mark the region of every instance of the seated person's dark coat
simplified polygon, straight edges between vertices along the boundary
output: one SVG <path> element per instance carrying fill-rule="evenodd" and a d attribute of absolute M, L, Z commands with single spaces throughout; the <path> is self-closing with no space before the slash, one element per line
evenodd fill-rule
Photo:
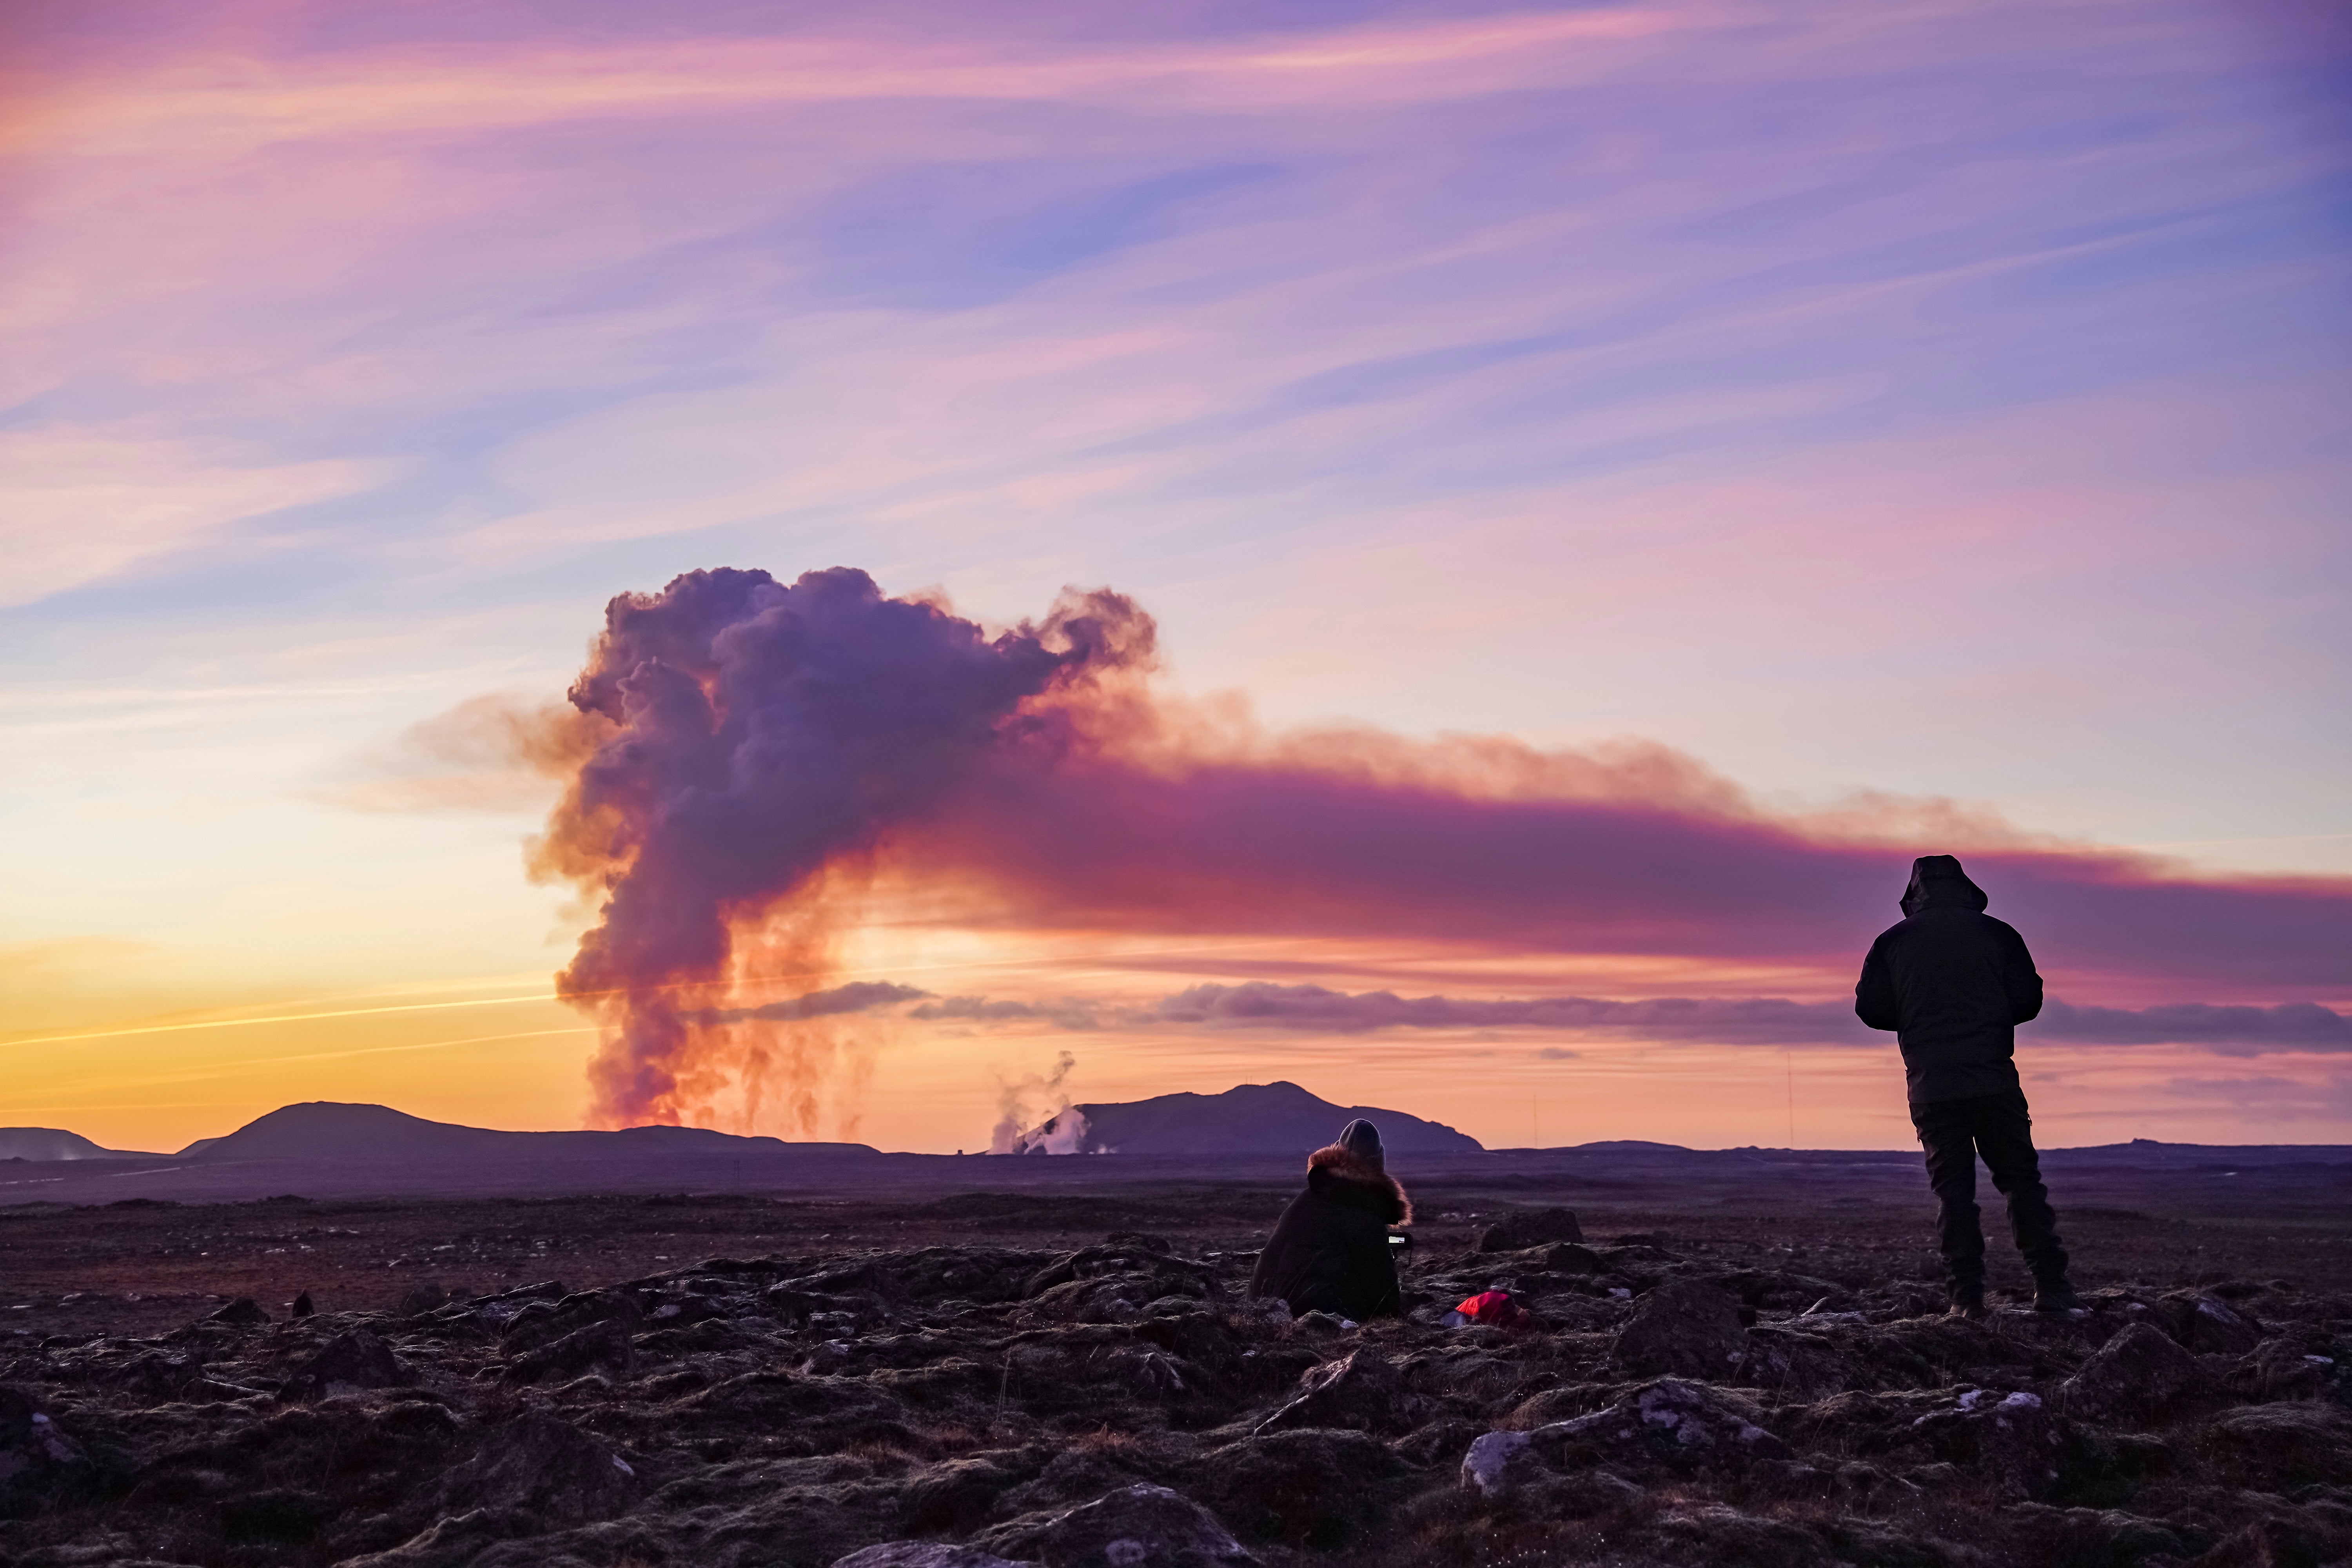
<path fill-rule="evenodd" d="M 1400 1288 L 1387 1227 L 1409 1221 L 1412 1209 L 1402 1186 L 1383 1171 L 1337 1144 L 1318 1151 L 1310 1157 L 1307 1189 L 1288 1205 L 1261 1253 L 1251 1282 L 1251 1296 L 1281 1296 L 1296 1314 L 1319 1310 L 1360 1321 L 1381 1316 L 1402 1316 Z"/>

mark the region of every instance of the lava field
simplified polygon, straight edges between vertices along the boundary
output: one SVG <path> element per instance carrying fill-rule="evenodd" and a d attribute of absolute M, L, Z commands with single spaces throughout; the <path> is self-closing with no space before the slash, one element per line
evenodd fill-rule
<path fill-rule="evenodd" d="M 1484 1564 L 2314 1565 L 2352 1561 L 2352 1300 L 2334 1236 L 2280 1245 L 2118 1211 L 2070 1222 L 2090 1310 L 2038 1318 L 2010 1296 L 1988 1321 L 1947 1319 L 1917 1213 L 1548 1215 L 1533 1202 L 1447 1210 L 1437 1194 L 1407 1263 L 1408 1321 L 1296 1321 L 1242 1294 L 1278 1192 L 1101 1196 L 968 1194 L 887 1205 L 726 1196 L 543 1202 L 305 1202 L 12 1210 L 1 1215 L 0 1457 L 0 1564 L 399 1568 L 449 1565 L 940 1568 Z M 1454 1302 L 1499 1284 L 1539 1315 L 1533 1331 L 1442 1324 Z"/>

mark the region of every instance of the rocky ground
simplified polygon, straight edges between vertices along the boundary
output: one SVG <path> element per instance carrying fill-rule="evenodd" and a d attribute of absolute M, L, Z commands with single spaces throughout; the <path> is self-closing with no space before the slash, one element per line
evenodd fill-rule
<path fill-rule="evenodd" d="M 2036 1318 L 2011 1295 L 1987 1322 L 1946 1320 L 1917 1207 L 1579 1205 L 1580 1227 L 1545 1211 L 1545 1194 L 1422 1190 L 1410 1321 L 1360 1324 L 1263 1310 L 1241 1292 L 1281 1192 L 1196 1184 L 1181 1191 L 950 1195 L 926 1202 L 782 1201 L 752 1194 L 518 1202 L 268 1202 L 0 1210 L 0 1563 L 253 1565 L 880 1565 L 1425 1564 L 2321 1564 L 2352 1561 L 2352 1271 L 2342 1205 L 2190 1221 L 2088 1207 L 2065 1215 L 2093 1308 L 2075 1319 Z M 1445 1307 L 1501 1283 L 1541 1316 L 1536 1331 L 1442 1325 Z"/>

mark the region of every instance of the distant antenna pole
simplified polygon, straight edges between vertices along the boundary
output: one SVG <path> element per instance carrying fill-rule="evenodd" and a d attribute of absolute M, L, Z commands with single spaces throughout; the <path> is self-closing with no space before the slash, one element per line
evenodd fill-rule
<path fill-rule="evenodd" d="M 1794 1148 L 1793 1095 L 1793 1051 L 1783 1052 L 1787 1068 L 1787 1085 L 1789 1139 L 1789 1148 Z"/>

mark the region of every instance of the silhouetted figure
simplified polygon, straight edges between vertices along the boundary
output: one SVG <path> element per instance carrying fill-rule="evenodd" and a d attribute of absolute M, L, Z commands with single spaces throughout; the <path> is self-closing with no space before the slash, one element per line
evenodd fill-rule
<path fill-rule="evenodd" d="M 1856 1014 L 1869 1027 L 1896 1031 L 1905 1065 L 1910 1110 L 1940 1210 L 1940 1247 L 1949 1275 L 1953 1312 L 1970 1318 L 1984 1315 L 1984 1243 L 1975 1195 L 1977 1157 L 1981 1157 L 1998 1190 L 2006 1194 L 2012 1234 L 2036 1281 L 2036 1309 L 2059 1312 L 2077 1305 L 2032 1139 L 2029 1110 L 2014 1065 L 2014 1026 L 2039 1015 L 2043 987 L 2023 939 L 2012 927 L 1984 913 L 1989 900 L 1952 856 L 1917 858 L 1900 905 L 1906 919 L 1875 939 L 1856 987 Z"/>
<path fill-rule="evenodd" d="M 1337 1142 L 1309 1155 L 1307 1188 L 1288 1205 L 1261 1252 L 1250 1285 L 1251 1297 L 1280 1296 L 1296 1314 L 1319 1310 L 1358 1321 L 1402 1314 L 1401 1295 L 1389 1227 L 1410 1223 L 1411 1206 L 1401 1184 L 1386 1173 L 1380 1134 L 1372 1123 L 1360 1119 L 1349 1123 Z"/>
<path fill-rule="evenodd" d="M 313 1315 L 315 1309 L 309 1292 L 305 1289 L 298 1295 L 291 1304 L 291 1316 L 295 1318 L 302 1318 Z"/>

